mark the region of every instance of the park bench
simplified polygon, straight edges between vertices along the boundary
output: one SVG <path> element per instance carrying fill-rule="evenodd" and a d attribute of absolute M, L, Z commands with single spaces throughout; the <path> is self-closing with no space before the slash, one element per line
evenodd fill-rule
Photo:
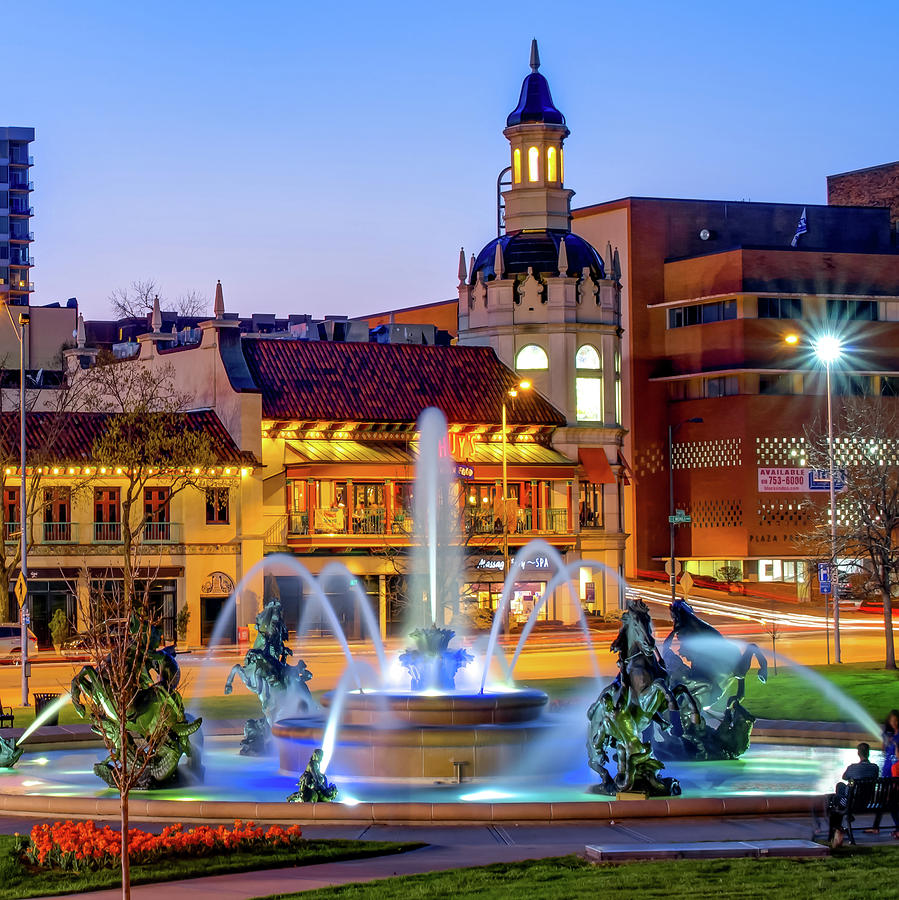
<path fill-rule="evenodd" d="M 14 719 L 13 708 L 10 706 L 4 706 L 0 702 L 0 727 L 14 727 Z"/>
<path fill-rule="evenodd" d="M 883 813 L 888 814 L 895 810 L 899 810 L 899 778 L 873 778 L 856 780 L 850 779 L 847 783 L 847 790 L 844 796 L 836 799 L 839 804 L 836 811 L 843 811 L 846 831 L 850 844 L 856 843 L 852 828 L 852 823 L 857 815 Z M 829 833 L 829 840 L 833 839 L 833 833 Z"/>

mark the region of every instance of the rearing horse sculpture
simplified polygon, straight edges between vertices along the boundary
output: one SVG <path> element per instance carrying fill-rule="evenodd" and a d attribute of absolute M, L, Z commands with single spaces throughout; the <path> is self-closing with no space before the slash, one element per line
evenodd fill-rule
<path fill-rule="evenodd" d="M 681 684 L 670 685 L 667 672 L 655 645 L 649 611 L 643 601 L 630 599 L 622 618 L 622 626 L 610 649 L 618 652 L 619 676 L 606 687 L 588 711 L 588 746 L 589 764 L 602 778 L 602 789 L 608 793 L 636 791 L 660 795 L 679 794 L 681 789 L 675 779 L 658 777 L 663 764 L 653 756 L 652 746 L 644 735 L 653 723 L 665 731 L 671 730 L 676 736 L 682 734 L 682 721 L 678 698 L 686 699 L 689 709 L 689 720 L 695 724 L 701 723 L 700 710 L 688 688 Z M 614 780 L 605 766 L 614 752 L 618 770 Z"/>

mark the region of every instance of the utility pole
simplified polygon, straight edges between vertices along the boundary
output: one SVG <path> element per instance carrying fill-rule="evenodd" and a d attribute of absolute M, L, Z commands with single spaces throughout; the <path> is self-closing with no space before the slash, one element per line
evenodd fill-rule
<path fill-rule="evenodd" d="M 20 383 L 19 387 L 20 421 L 20 535 L 21 542 L 20 555 L 20 572 L 16 593 L 20 608 L 21 668 L 22 707 L 29 707 L 28 619 L 27 574 L 27 523 L 26 430 L 25 380 L 26 329 L 30 321 L 30 313 L 24 312 L 18 315 L 20 350 Z"/>

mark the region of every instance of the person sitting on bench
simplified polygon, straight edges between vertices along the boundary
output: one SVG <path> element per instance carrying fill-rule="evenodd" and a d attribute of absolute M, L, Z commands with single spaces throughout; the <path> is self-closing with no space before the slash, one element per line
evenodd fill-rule
<path fill-rule="evenodd" d="M 833 837 L 834 846 L 840 846 L 844 840 L 843 827 L 843 820 L 848 811 L 848 786 L 845 782 L 850 780 L 875 779 L 881 775 L 877 765 L 869 761 L 870 747 L 867 742 L 858 743 L 857 750 L 859 761 L 849 765 L 842 775 L 842 781 L 836 785 L 835 793 L 830 795 L 827 800 L 827 811 L 829 815 L 830 833 Z M 893 838 L 899 838 L 899 820 L 895 810 L 891 810 L 894 825 Z"/>

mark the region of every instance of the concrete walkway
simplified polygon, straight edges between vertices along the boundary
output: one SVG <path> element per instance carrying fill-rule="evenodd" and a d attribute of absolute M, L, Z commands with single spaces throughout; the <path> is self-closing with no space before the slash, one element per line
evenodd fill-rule
<path fill-rule="evenodd" d="M 571 854 L 584 854 L 585 844 L 667 843 L 689 841 L 738 841 L 811 838 L 814 825 L 811 817 L 783 817 L 631 819 L 624 823 L 581 826 L 450 826 L 444 827 L 372 826 L 364 829 L 343 827 L 307 827 L 303 833 L 311 839 L 332 838 L 427 842 L 427 847 L 404 854 L 368 859 L 208 877 L 133 887 L 132 894 L 143 900 L 185 898 L 192 900 L 237 900 L 404 875 Z M 120 897 L 120 890 L 109 890 L 68 896 L 107 900 Z M 888 828 L 876 839 L 862 833 L 859 827 L 858 838 L 866 842 L 891 843 Z"/>

